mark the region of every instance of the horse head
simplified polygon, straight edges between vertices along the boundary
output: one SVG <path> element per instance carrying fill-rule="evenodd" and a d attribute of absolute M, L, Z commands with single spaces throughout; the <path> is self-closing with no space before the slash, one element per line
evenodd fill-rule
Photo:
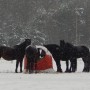
<path fill-rule="evenodd" d="M 64 48 L 66 43 L 65 42 L 64 40 L 60 40 L 60 47 L 63 48 Z"/>
<path fill-rule="evenodd" d="M 66 44 L 64 40 L 60 40 L 60 50 L 62 55 L 65 51 L 65 46 Z"/>
<path fill-rule="evenodd" d="M 31 39 L 25 39 L 26 47 L 31 44 Z"/>
<path fill-rule="evenodd" d="M 73 53 L 74 47 L 71 43 L 67 42 L 63 41 L 65 40 L 60 40 L 60 48 L 62 56 L 71 57 L 69 56 Z"/>
<path fill-rule="evenodd" d="M 24 56 L 25 50 L 25 48 L 29 45 L 31 44 L 31 39 L 25 39 L 23 42 L 18 44 L 14 46 L 14 48 L 16 52 L 20 53 L 21 52 Z"/>

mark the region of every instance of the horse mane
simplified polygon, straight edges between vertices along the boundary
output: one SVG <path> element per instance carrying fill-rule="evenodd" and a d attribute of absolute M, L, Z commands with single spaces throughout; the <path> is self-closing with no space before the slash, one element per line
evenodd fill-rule
<path fill-rule="evenodd" d="M 31 39 L 25 39 L 24 41 L 14 46 L 14 48 L 16 48 L 19 47 L 17 48 L 26 47 L 26 43 L 29 41 L 31 41 Z"/>
<path fill-rule="evenodd" d="M 17 49 L 25 47 L 25 42 L 23 42 L 18 44 L 14 46 L 12 46 L 16 49 Z"/>
<path fill-rule="evenodd" d="M 66 42 L 66 46 L 70 47 L 74 47 L 74 45 L 68 42 Z"/>

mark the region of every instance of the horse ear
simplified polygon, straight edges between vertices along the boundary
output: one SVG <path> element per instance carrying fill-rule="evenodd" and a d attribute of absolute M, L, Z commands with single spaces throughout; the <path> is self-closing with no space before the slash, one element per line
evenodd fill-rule
<path fill-rule="evenodd" d="M 64 46 L 65 45 L 65 41 L 64 40 L 60 40 L 60 46 Z"/>

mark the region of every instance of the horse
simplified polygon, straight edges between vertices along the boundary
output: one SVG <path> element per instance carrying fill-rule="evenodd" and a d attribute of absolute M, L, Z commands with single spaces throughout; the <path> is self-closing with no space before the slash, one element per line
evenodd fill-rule
<path fill-rule="evenodd" d="M 60 61 L 66 61 L 66 68 L 65 72 L 75 72 L 77 68 L 77 63 L 76 59 L 82 57 L 85 64 L 85 59 L 89 52 L 89 49 L 88 48 L 84 46 L 74 47 L 71 43 L 67 43 L 63 40 L 60 40 L 60 45 L 54 44 L 50 44 L 44 45 L 50 52 L 52 55 L 56 63 L 57 68 L 57 72 L 62 72 L 61 64 Z M 69 59 L 71 63 L 70 68 L 69 70 L 69 61 L 68 63 Z M 77 53 L 78 51 L 78 55 Z"/>
<path fill-rule="evenodd" d="M 63 47 L 63 43 L 60 43 L 61 46 L 60 46 L 56 44 L 50 44 L 44 45 L 50 52 L 52 55 L 55 61 L 57 68 L 57 72 L 62 72 L 60 73 L 64 72 L 62 70 L 60 61 L 64 61 L 69 62 L 67 61 L 71 58 L 70 57 L 68 54 L 67 56 L 65 52 L 63 52 L 62 48 L 63 50 L 62 45 Z M 68 64 L 65 65 L 67 65 L 66 68 L 66 72 L 68 70 L 69 72 L 68 68 Z M 61 42 L 62 42 L 62 41 L 61 40 Z"/>
<path fill-rule="evenodd" d="M 82 58 L 83 62 L 84 62 L 84 65 L 86 65 L 86 57 L 88 56 L 89 52 L 89 48 L 85 46 L 75 46 L 68 42 L 66 42 L 63 40 L 60 41 L 61 52 L 62 52 L 64 57 L 67 57 L 66 64 L 67 67 L 66 72 L 75 72 L 77 68 L 77 58 Z M 68 68 L 69 64 L 68 66 L 68 60 L 70 60 L 71 64 L 70 69 Z M 84 67 L 85 69 L 85 66 Z M 84 72 L 84 69 L 83 70 Z M 86 68 L 86 70 L 87 70 L 87 69 Z"/>
<path fill-rule="evenodd" d="M 45 57 L 46 53 L 45 51 L 40 48 L 36 48 L 36 46 L 32 46 L 30 45 L 28 46 L 27 46 L 25 50 L 25 54 L 27 59 L 27 68 L 29 71 L 29 73 L 33 73 L 34 71 L 34 69 L 36 74 L 37 71 L 35 69 L 36 69 L 37 65 L 37 61 L 44 57 Z"/>
<path fill-rule="evenodd" d="M 53 57 L 55 61 L 57 68 L 57 72 L 62 72 L 60 60 L 62 59 L 62 55 L 61 50 L 59 45 L 55 44 L 47 44 L 42 46 L 46 47 L 48 50 L 49 50 Z"/>
<path fill-rule="evenodd" d="M 29 45 L 31 44 L 31 39 L 25 39 L 25 41 L 19 44 L 12 47 L 2 46 L 0 46 L 0 59 L 2 57 L 4 59 L 8 61 L 16 60 L 16 67 L 15 71 L 16 73 L 19 71 L 17 71 L 19 63 L 20 63 L 20 72 L 22 72 L 22 66 L 23 58 L 25 54 L 25 48 Z"/>

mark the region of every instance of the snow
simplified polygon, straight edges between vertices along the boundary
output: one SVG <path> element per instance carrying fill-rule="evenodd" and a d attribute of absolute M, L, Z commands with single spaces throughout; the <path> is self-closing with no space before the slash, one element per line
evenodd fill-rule
<path fill-rule="evenodd" d="M 30 74 L 18 73 L 14 73 L 15 65 L 15 61 L 11 62 L 12 61 L 8 61 L 1 59 L 0 62 L 0 90 L 90 90 L 90 73 L 84 73 L 82 72 L 83 68 L 83 64 L 82 60 L 78 59 L 78 68 L 77 72 L 73 73 L 46 73 Z M 63 71 L 65 70 L 65 62 L 63 61 L 61 62 Z M 54 63 L 54 68 L 56 71 L 55 61 Z"/>

